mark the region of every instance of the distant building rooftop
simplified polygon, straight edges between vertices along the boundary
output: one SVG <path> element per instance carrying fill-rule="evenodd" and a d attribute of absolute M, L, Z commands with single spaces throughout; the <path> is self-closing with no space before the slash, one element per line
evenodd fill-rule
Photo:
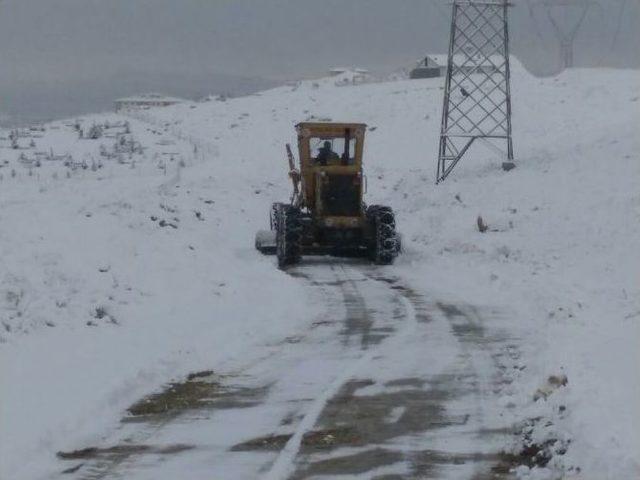
<path fill-rule="evenodd" d="M 172 105 L 183 102 L 185 100 L 178 98 L 155 93 L 147 93 L 138 95 L 116 99 L 114 103 L 116 112 L 129 109 L 141 109 L 153 107 L 159 107 Z"/>
<path fill-rule="evenodd" d="M 461 54 L 455 54 L 453 59 L 456 64 L 461 64 L 465 63 L 469 65 L 473 64 L 480 67 L 490 67 L 492 66 L 489 60 L 493 61 L 499 65 L 501 62 L 501 58 L 496 56 L 491 56 L 487 59 L 481 56 L 468 56 Z M 429 59 L 430 58 L 440 65 L 446 67 L 448 63 L 448 54 L 435 54 L 433 55 L 429 55 Z"/>
<path fill-rule="evenodd" d="M 496 65 L 500 65 L 502 60 L 498 57 L 493 57 L 487 58 L 480 56 L 469 56 L 461 54 L 455 54 L 453 60 L 455 65 L 459 65 L 455 72 L 462 72 L 463 74 L 488 73 L 493 73 L 497 71 Z M 415 79 L 439 77 L 446 75 L 448 60 L 448 54 L 430 54 L 421 59 L 418 63 L 410 72 L 410 78 Z"/>
<path fill-rule="evenodd" d="M 436 60 L 434 55 L 426 55 L 410 72 L 410 79 L 416 79 L 431 78 L 443 76 L 446 70 L 446 66 L 443 68 L 441 61 Z M 445 55 L 444 62 L 444 66 L 447 63 Z"/>
<path fill-rule="evenodd" d="M 365 69 L 360 68 L 344 67 L 336 67 L 330 69 L 328 73 L 332 76 L 336 76 L 347 72 L 355 72 L 353 73 L 364 75 L 369 74 L 369 71 Z"/>

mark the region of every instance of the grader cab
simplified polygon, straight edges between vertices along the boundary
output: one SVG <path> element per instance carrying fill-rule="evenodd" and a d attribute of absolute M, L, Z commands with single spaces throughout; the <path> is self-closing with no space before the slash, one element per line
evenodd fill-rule
<path fill-rule="evenodd" d="M 400 251 L 400 238 L 396 232 L 394 214 L 390 207 L 379 205 L 366 206 L 362 200 L 367 186 L 362 167 L 364 141 L 366 125 L 354 123 L 327 123 L 305 122 L 296 125 L 298 139 L 299 169 L 297 169 L 289 144 L 287 148 L 293 191 L 290 203 L 273 203 L 270 219 L 271 230 L 258 232 L 256 236 L 256 248 L 266 254 L 276 254 L 280 268 L 299 262 L 303 255 L 367 256 L 377 264 L 391 264 Z"/>

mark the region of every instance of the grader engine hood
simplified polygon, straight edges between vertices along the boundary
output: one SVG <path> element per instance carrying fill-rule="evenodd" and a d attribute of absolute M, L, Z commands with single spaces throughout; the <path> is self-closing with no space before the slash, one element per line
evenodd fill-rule
<path fill-rule="evenodd" d="M 329 172 L 323 171 L 316 174 L 315 182 L 316 190 L 315 194 L 316 206 L 316 210 L 320 216 L 338 216 L 357 217 L 362 215 L 362 185 L 360 171 L 354 174 L 350 172 Z"/>

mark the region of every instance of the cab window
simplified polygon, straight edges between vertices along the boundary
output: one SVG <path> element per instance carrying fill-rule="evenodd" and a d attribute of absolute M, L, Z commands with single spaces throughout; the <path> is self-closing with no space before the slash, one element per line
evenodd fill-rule
<path fill-rule="evenodd" d="M 345 138 L 341 137 L 335 138 L 330 138 L 312 137 L 310 140 L 310 146 L 312 161 L 317 165 L 353 165 L 355 162 L 355 150 L 356 142 L 354 137 L 347 142 Z"/>

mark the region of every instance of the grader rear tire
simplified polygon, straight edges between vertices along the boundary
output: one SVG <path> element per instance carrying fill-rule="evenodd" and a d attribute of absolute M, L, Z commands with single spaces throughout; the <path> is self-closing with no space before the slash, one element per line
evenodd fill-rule
<path fill-rule="evenodd" d="M 375 264 L 382 265 L 387 265 L 392 264 L 399 252 L 399 248 L 398 237 L 395 228 L 395 217 L 391 208 L 386 206 L 372 205 L 367 210 L 367 217 L 371 225 L 373 237 L 370 246 L 370 258 Z"/>
<path fill-rule="evenodd" d="M 290 205 L 281 205 L 276 216 L 276 251 L 279 268 L 284 268 L 288 266 L 299 262 L 301 258 L 301 249 L 300 244 L 302 233 L 302 225 L 300 221 L 300 210 Z"/>

